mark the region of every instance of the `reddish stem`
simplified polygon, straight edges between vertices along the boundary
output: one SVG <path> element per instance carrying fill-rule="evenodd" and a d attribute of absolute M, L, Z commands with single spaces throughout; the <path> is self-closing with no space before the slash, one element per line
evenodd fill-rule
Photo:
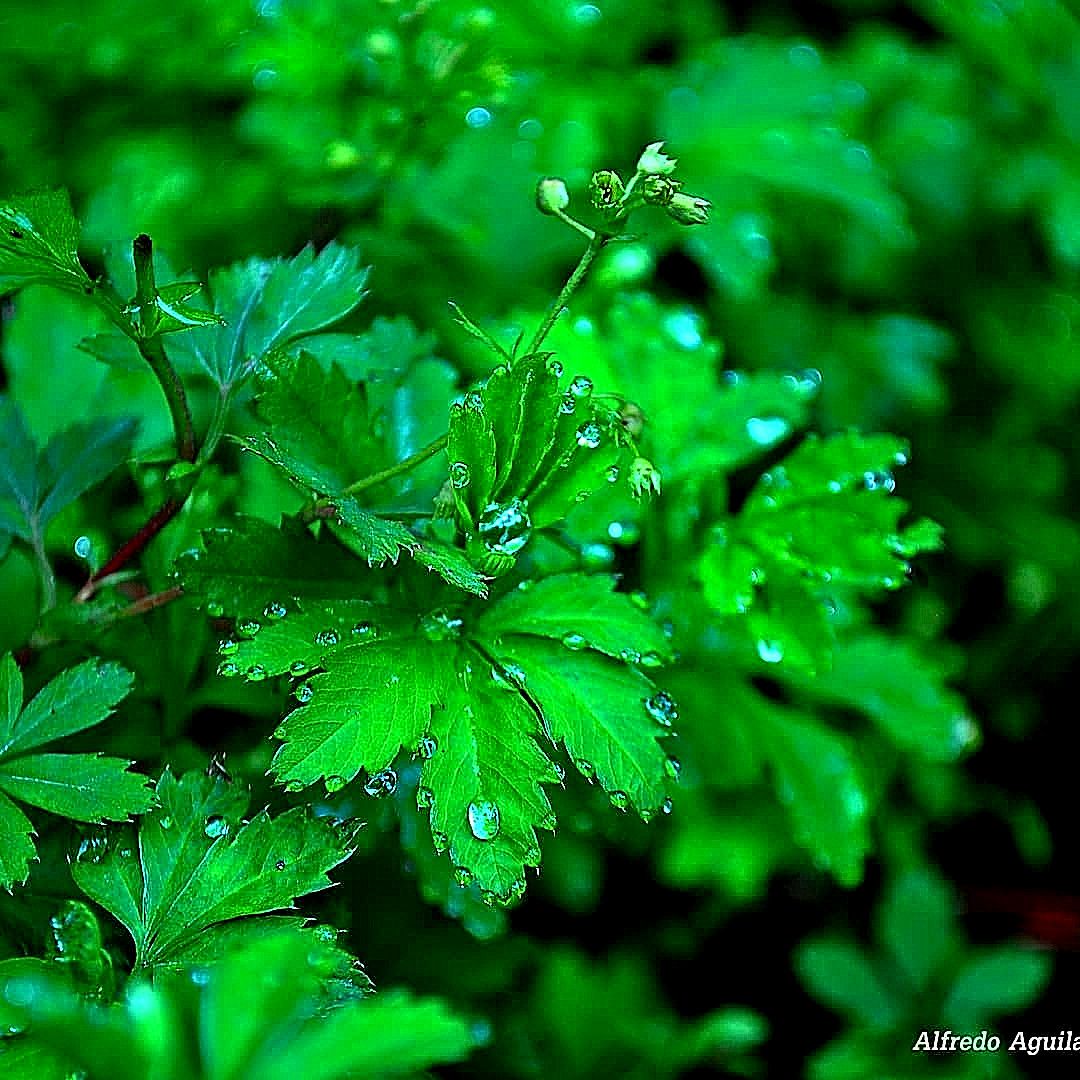
<path fill-rule="evenodd" d="M 183 506 L 184 500 L 170 498 L 160 507 L 134 535 L 119 548 L 103 566 L 90 577 L 74 598 L 76 603 L 83 603 L 92 598 L 102 580 L 117 572 L 141 552 L 154 537 L 173 519 Z"/>
<path fill-rule="evenodd" d="M 178 585 L 154 594 L 149 594 L 140 598 L 119 612 L 118 616 L 123 618 L 138 616 L 169 603 L 183 595 L 184 591 L 183 587 Z"/>

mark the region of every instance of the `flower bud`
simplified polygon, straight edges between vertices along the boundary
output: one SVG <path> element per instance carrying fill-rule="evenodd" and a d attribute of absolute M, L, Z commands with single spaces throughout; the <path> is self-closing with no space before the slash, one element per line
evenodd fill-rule
<path fill-rule="evenodd" d="M 670 176 L 676 168 L 677 160 L 669 157 L 662 152 L 663 141 L 650 143 L 642 153 L 637 164 L 637 172 L 651 176 Z"/>
<path fill-rule="evenodd" d="M 650 175 L 644 181 L 642 187 L 644 200 L 648 205 L 666 206 L 670 203 L 674 195 L 679 191 L 681 184 L 677 181 L 673 180 L 666 176 Z"/>
<path fill-rule="evenodd" d="M 630 483 L 633 494 L 638 497 L 648 493 L 660 494 L 662 475 L 649 460 L 638 456 L 632 463 L 630 473 Z"/>
<path fill-rule="evenodd" d="M 645 425 L 645 415 L 637 403 L 626 401 L 619 410 L 619 416 L 623 427 L 631 438 L 636 439 L 641 435 Z"/>
<path fill-rule="evenodd" d="M 622 180 L 616 172 L 609 170 L 599 170 L 592 175 L 589 185 L 589 192 L 592 204 L 597 210 L 606 211 L 613 209 L 620 201 L 624 193 L 625 188 Z"/>
<path fill-rule="evenodd" d="M 706 199 L 679 192 L 675 192 L 666 207 L 668 215 L 681 224 L 688 225 L 697 225 L 707 223 L 712 204 Z"/>
<path fill-rule="evenodd" d="M 566 184 L 561 178 L 553 177 L 545 177 L 538 181 L 536 189 L 536 205 L 541 212 L 548 215 L 554 215 L 563 210 L 568 206 L 570 199 Z"/>

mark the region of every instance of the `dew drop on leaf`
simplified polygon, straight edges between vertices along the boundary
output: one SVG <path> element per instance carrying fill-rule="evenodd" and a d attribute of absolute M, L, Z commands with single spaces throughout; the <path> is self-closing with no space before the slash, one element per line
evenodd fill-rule
<path fill-rule="evenodd" d="M 577 632 L 568 632 L 561 639 L 564 646 L 572 651 L 581 651 L 589 647 L 589 643 L 583 635 Z"/>
<path fill-rule="evenodd" d="M 426 810 L 431 808 L 434 803 L 434 793 L 430 788 L 423 786 L 418 786 L 416 793 L 416 803 L 418 810 Z"/>
<path fill-rule="evenodd" d="M 387 768 L 369 777 L 364 786 L 365 793 L 373 797 L 381 797 L 391 795 L 396 791 L 398 780 L 396 772 L 392 768 Z"/>
<path fill-rule="evenodd" d="M 636 664 L 640 662 L 642 658 L 641 653 L 631 647 L 625 647 L 620 652 L 620 659 L 629 664 Z"/>
<path fill-rule="evenodd" d="M 615 790 L 610 793 L 609 798 L 611 805 L 616 809 L 620 811 L 625 811 L 629 804 L 629 796 L 625 791 Z"/>
<path fill-rule="evenodd" d="M 505 503 L 492 503 L 487 506 L 479 519 L 477 527 L 481 540 L 488 549 L 499 554 L 514 555 L 524 547 L 531 535 L 532 524 L 526 502 L 516 497 Z"/>
<path fill-rule="evenodd" d="M 467 392 L 464 398 L 464 406 L 467 410 L 480 412 L 484 407 L 484 400 L 482 394 L 476 390 Z"/>
<path fill-rule="evenodd" d="M 467 817 L 470 830 L 475 838 L 482 841 L 494 840 L 499 833 L 501 824 L 501 816 L 497 805 L 491 800 L 470 801 L 467 810 Z"/>
<path fill-rule="evenodd" d="M 432 830 L 432 838 L 434 847 L 437 854 L 444 854 L 449 846 L 449 838 L 444 832 Z"/>
<path fill-rule="evenodd" d="M 582 375 L 578 375 L 574 377 L 569 386 L 569 392 L 576 398 L 587 398 L 592 394 L 593 388 L 593 381 L 586 376 Z"/>
<path fill-rule="evenodd" d="M 457 461 L 451 464 L 449 472 L 451 483 L 454 488 L 459 490 L 467 487 L 470 482 L 470 470 L 468 464 L 462 461 Z"/>
<path fill-rule="evenodd" d="M 280 872 L 285 871 L 287 863 L 282 859 L 278 859 L 275 864 L 275 869 Z"/>
<path fill-rule="evenodd" d="M 605 475 L 607 482 L 614 483 L 618 481 L 620 475 L 620 471 L 618 465 L 611 465 L 606 470 Z"/>
<path fill-rule="evenodd" d="M 746 428 L 747 434 L 751 441 L 760 446 L 771 446 L 785 438 L 791 430 L 788 422 L 779 417 L 751 417 L 746 422 Z"/>
<path fill-rule="evenodd" d="M 225 661 L 218 665 L 216 672 L 221 677 L 229 678 L 237 676 L 240 670 L 237 664 L 231 661 Z"/>
<path fill-rule="evenodd" d="M 677 704 L 668 692 L 662 690 L 644 701 L 645 710 L 662 726 L 670 728 L 679 716 Z"/>
<path fill-rule="evenodd" d="M 425 735 L 419 742 L 417 748 L 417 752 L 421 758 L 427 760 L 433 757 L 437 750 L 438 746 L 437 740 L 432 735 Z"/>
<path fill-rule="evenodd" d="M 236 629 L 239 634 L 245 637 L 254 637 L 261 629 L 261 624 L 258 620 L 249 618 L 240 620 L 236 623 Z"/>
<path fill-rule="evenodd" d="M 231 638 L 220 640 L 217 649 L 219 655 L 224 656 L 229 656 L 235 654 L 239 648 L 239 642 Z"/>
<path fill-rule="evenodd" d="M 602 440 L 602 432 L 600 427 L 595 421 L 590 421 L 577 430 L 576 435 L 576 440 L 579 446 L 585 447 L 591 449 L 596 449 L 600 444 Z"/>
<path fill-rule="evenodd" d="M 582 758 L 576 758 L 573 763 L 577 769 L 586 780 L 593 781 L 596 775 L 596 768 L 594 764 L 586 759 Z"/>
<path fill-rule="evenodd" d="M 782 646 L 779 642 L 769 639 L 759 639 L 757 643 L 757 652 L 761 660 L 766 663 L 775 664 L 781 662 L 784 656 L 784 651 Z"/>
<path fill-rule="evenodd" d="M 277 621 L 283 618 L 287 615 L 287 608 L 282 604 L 276 601 L 271 601 L 265 606 L 263 611 L 264 617 L 271 621 Z"/>
<path fill-rule="evenodd" d="M 662 666 L 663 660 L 659 654 L 653 651 L 649 651 L 641 655 L 639 663 L 642 667 L 652 669 Z"/>
<path fill-rule="evenodd" d="M 308 703 L 314 695 L 313 689 L 309 683 L 301 683 L 295 688 L 294 693 L 295 699 L 302 704 Z"/>
<path fill-rule="evenodd" d="M 473 880 L 473 874 L 469 869 L 463 866 L 458 866 L 454 868 L 454 878 L 459 887 L 466 888 L 470 886 Z"/>
<path fill-rule="evenodd" d="M 253 664 L 246 670 L 245 675 L 248 681 L 255 682 L 263 681 L 267 676 L 267 672 L 264 666 L 257 664 Z"/>
<path fill-rule="evenodd" d="M 352 627 L 351 632 L 352 637 L 359 640 L 373 640 L 377 635 L 377 631 L 375 625 L 369 621 L 362 621 L 357 623 Z"/>
<path fill-rule="evenodd" d="M 314 644 L 320 647 L 331 647 L 336 646 L 339 642 L 339 636 L 336 630 L 330 628 L 318 632 L 314 638 Z"/>
<path fill-rule="evenodd" d="M 229 826 L 227 820 L 220 815 L 211 815 L 206 819 L 204 829 L 205 835 L 213 839 L 216 839 L 227 834 L 229 830 Z"/>
<path fill-rule="evenodd" d="M 673 803 L 671 797 L 665 797 L 661 805 L 661 809 L 664 814 L 667 815 L 671 814 L 673 809 Z"/>
<path fill-rule="evenodd" d="M 224 608 L 222 604 L 218 602 L 209 602 L 206 607 L 207 614 L 212 618 L 221 618 L 224 613 Z"/>
<path fill-rule="evenodd" d="M 664 765 L 665 774 L 673 781 L 678 781 L 681 773 L 681 762 L 676 757 L 666 757 Z"/>
<path fill-rule="evenodd" d="M 290 780 L 285 785 L 285 791 L 293 794 L 298 793 L 304 789 L 305 785 L 301 781 L 295 780 Z"/>
<path fill-rule="evenodd" d="M 552 358 L 547 362 L 547 370 L 558 379 L 563 375 L 564 371 L 563 365 L 558 359 Z"/>
<path fill-rule="evenodd" d="M 462 632 L 463 620 L 460 616 L 454 615 L 442 608 L 422 616 L 420 623 L 422 631 L 429 641 L 438 642 L 460 638 Z"/>
<path fill-rule="evenodd" d="M 282 741 L 286 739 L 287 735 L 287 730 L 284 724 L 276 726 L 273 732 L 273 738 Z"/>
<path fill-rule="evenodd" d="M 291 663 L 289 669 L 290 674 L 294 676 L 303 676 L 308 670 L 308 664 L 302 660 L 296 660 Z"/>
<path fill-rule="evenodd" d="M 568 393 L 563 396 L 559 409 L 560 413 L 567 415 L 572 414 L 576 411 L 577 402 L 572 394 Z"/>
<path fill-rule="evenodd" d="M 332 794 L 339 792 L 346 786 L 347 781 L 343 776 L 337 775 L 327 775 L 324 780 L 324 785 L 327 793 Z"/>

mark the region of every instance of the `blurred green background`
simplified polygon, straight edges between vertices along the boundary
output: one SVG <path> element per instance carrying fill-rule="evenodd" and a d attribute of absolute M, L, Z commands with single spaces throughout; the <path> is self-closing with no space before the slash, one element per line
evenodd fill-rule
<path fill-rule="evenodd" d="M 358 331 L 381 316 L 384 347 L 433 353 L 466 382 L 489 362 L 454 330 L 445 303 L 451 297 L 500 335 L 549 304 L 580 251 L 579 238 L 533 208 L 536 177 L 553 173 L 580 193 L 594 168 L 631 169 L 643 144 L 663 138 L 689 188 L 713 201 L 712 223 L 691 231 L 643 213 L 638 241 L 610 249 L 586 293 L 550 340 L 570 364 L 612 366 L 628 394 L 651 387 L 658 465 L 666 468 L 662 417 L 678 414 L 682 383 L 662 391 L 671 358 L 696 350 L 716 370 L 774 371 L 820 384 L 812 422 L 822 430 L 896 431 L 914 447 L 899 492 L 946 528 L 946 552 L 921 562 L 915 584 L 872 610 L 873 621 L 820 680 L 754 665 L 658 568 L 672 552 L 652 541 L 638 510 L 607 508 L 618 529 L 593 554 L 662 599 L 685 653 L 671 684 L 683 708 L 683 796 L 670 819 L 649 828 L 597 812 L 597 792 L 572 784 L 530 900 L 507 917 L 426 876 L 416 816 L 404 805 L 356 808 L 373 825 L 342 889 L 323 903 L 379 985 L 438 991 L 478 1020 L 488 1041 L 460 1076 L 1018 1076 L 1024 1068 L 1003 1054 L 931 1060 L 908 1051 L 923 1026 L 1055 1033 L 1078 1022 L 1080 923 L 1069 734 L 1080 623 L 1077 430 L 1080 383 L 1080 14 L 1059 0 L 837 0 L 816 4 L 524 0 L 485 8 L 456 0 L 182 0 L 170 5 L 8 1 L 0 15 L 0 192 L 66 186 L 84 228 L 82 255 L 92 271 L 118 273 L 135 232 L 146 231 L 177 272 L 339 239 L 358 245 L 373 269 Z M 742 732 L 810 716 L 852 734 L 874 800 L 871 859 L 836 879 L 806 857 Z M 19 400 L 38 439 L 80 416 L 120 405 L 144 415 L 145 446 L 166 438 L 165 418 L 146 387 L 73 350 L 88 328 L 78 304 L 30 289 L 4 303 L 0 328 L 5 388 Z M 981 747 L 959 767 L 919 751 L 919 725 L 945 713 L 981 730 Z M 16 555 L 0 564 L 0 609 L 19 613 L 32 569 Z M 230 703 L 272 727 L 272 704 L 253 696 Z M 4 648 L 20 645 L 28 630 L 16 613 L 0 633 Z M 192 740 L 214 746 L 213 722 L 195 713 Z M 733 500 L 754 479 L 737 471 L 728 478 Z"/>

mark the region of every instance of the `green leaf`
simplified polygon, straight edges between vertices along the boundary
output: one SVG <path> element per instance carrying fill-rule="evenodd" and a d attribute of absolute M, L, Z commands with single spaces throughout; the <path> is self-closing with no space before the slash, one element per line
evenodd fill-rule
<path fill-rule="evenodd" d="M 92 283 L 78 259 L 79 229 L 66 191 L 54 190 L 21 195 L 0 205 L 0 292 L 8 292 L 36 281 L 72 291 L 84 291 Z"/>
<path fill-rule="evenodd" d="M 138 315 L 140 328 L 145 336 L 156 336 L 189 330 L 201 326 L 222 326 L 226 322 L 220 314 L 194 307 L 185 302 L 202 289 L 201 282 L 175 282 L 157 288 L 151 322 L 147 326 L 143 325 L 144 314 L 136 307 L 130 308 L 132 315 Z"/>
<path fill-rule="evenodd" d="M 865 712 L 894 745 L 927 761 L 951 762 L 978 746 L 979 730 L 961 695 L 946 686 L 945 681 L 952 673 L 951 664 L 942 661 L 941 650 L 932 655 L 915 643 L 893 635 L 866 631 L 835 650 L 832 670 L 815 682 L 815 689 L 823 698 Z"/>
<path fill-rule="evenodd" d="M 348 782 L 364 769 L 371 777 L 389 768 L 402 747 L 412 750 L 426 733 L 433 708 L 441 704 L 454 679 L 451 650 L 418 637 L 399 641 L 382 641 L 345 647 L 326 660 L 329 670 L 306 681 L 311 699 L 288 715 L 278 730 L 283 741 L 271 766 L 280 780 L 307 785 L 325 777 Z"/>
<path fill-rule="evenodd" d="M 785 715 L 779 709 L 761 713 L 758 734 L 762 754 L 771 765 L 780 801 L 787 806 L 793 822 L 796 841 L 810 852 L 819 866 L 830 871 L 840 883 L 849 886 L 857 884 L 862 875 L 863 859 L 870 845 L 868 826 L 868 798 L 855 761 L 847 742 L 843 737 L 812 721 Z"/>
<path fill-rule="evenodd" d="M 1004 945 L 980 950 L 960 969 L 942 1008 L 943 1021 L 962 1029 L 976 1028 L 1002 1015 L 1023 1010 L 1036 999 L 1049 981 L 1053 963 L 1048 955 L 1017 946 Z"/>
<path fill-rule="evenodd" d="M 670 643 L 657 624 L 636 605 L 628 594 L 615 592 L 616 578 L 606 575 L 558 574 L 530 583 L 528 588 L 510 591 L 487 611 L 479 620 L 479 632 L 494 643 L 505 633 L 523 634 L 562 641 L 569 635 L 580 635 L 590 648 L 609 656 L 632 660 L 647 656 L 649 666 L 657 667 L 673 658 Z"/>
<path fill-rule="evenodd" d="M 27 752 L 102 722 L 131 690 L 132 675 L 118 665 L 91 660 L 58 674 L 23 708 L 22 677 L 10 653 L 0 659 L 0 885 L 7 887 L 26 879 L 30 860 L 35 856 L 31 824 L 11 799 L 80 821 L 122 820 L 147 808 L 153 800 L 144 777 L 126 772 L 130 760 L 83 754 L 32 754 Z"/>
<path fill-rule="evenodd" d="M 327 873 L 350 855 L 349 843 L 330 823 L 313 819 L 307 809 L 299 807 L 274 819 L 264 810 L 243 824 L 249 796 L 242 789 L 199 773 L 188 773 L 178 780 L 166 771 L 155 787 L 159 805 L 140 819 L 138 826 L 116 829 L 104 854 L 93 852 L 71 864 L 76 885 L 125 925 L 135 942 L 139 968 L 170 964 L 201 934 L 216 924 L 289 908 L 296 898 L 330 886 Z"/>
<path fill-rule="evenodd" d="M 833 1009 L 843 1013 L 856 1023 L 881 1031 L 889 1031 L 901 1016 L 901 1006 L 890 987 L 885 984 L 869 956 L 855 943 L 834 941 L 818 941 L 801 944 L 795 956 L 795 971 L 809 992 Z"/>
<path fill-rule="evenodd" d="M 906 977 L 913 992 L 921 993 L 942 969 L 959 942 L 956 921 L 957 902 L 952 890 L 938 875 L 922 868 L 909 871 L 892 883 L 878 911 L 878 935 L 893 962 Z"/>
<path fill-rule="evenodd" d="M 559 783 L 560 775 L 538 745 L 535 716 L 519 694 L 497 689 L 485 673 L 472 682 L 456 679 L 449 683 L 444 706 L 433 713 L 429 731 L 438 748 L 423 764 L 420 783 L 432 793 L 431 825 L 439 846 L 448 845 L 451 862 L 459 868 L 459 883 L 468 885 L 474 876 L 485 897 L 507 904 L 525 893 L 524 867 L 539 865 L 541 855 L 535 829 L 554 827 L 554 815 L 541 783 Z"/>
<path fill-rule="evenodd" d="M 66 507 L 103 480 L 130 456 L 136 425 L 132 419 L 105 420 L 73 425 L 54 435 L 42 451 L 38 451 L 17 405 L 9 399 L 0 397 L 0 457 L 6 464 L 0 475 L 0 523 L 26 541 L 42 536 L 49 523 Z"/>

